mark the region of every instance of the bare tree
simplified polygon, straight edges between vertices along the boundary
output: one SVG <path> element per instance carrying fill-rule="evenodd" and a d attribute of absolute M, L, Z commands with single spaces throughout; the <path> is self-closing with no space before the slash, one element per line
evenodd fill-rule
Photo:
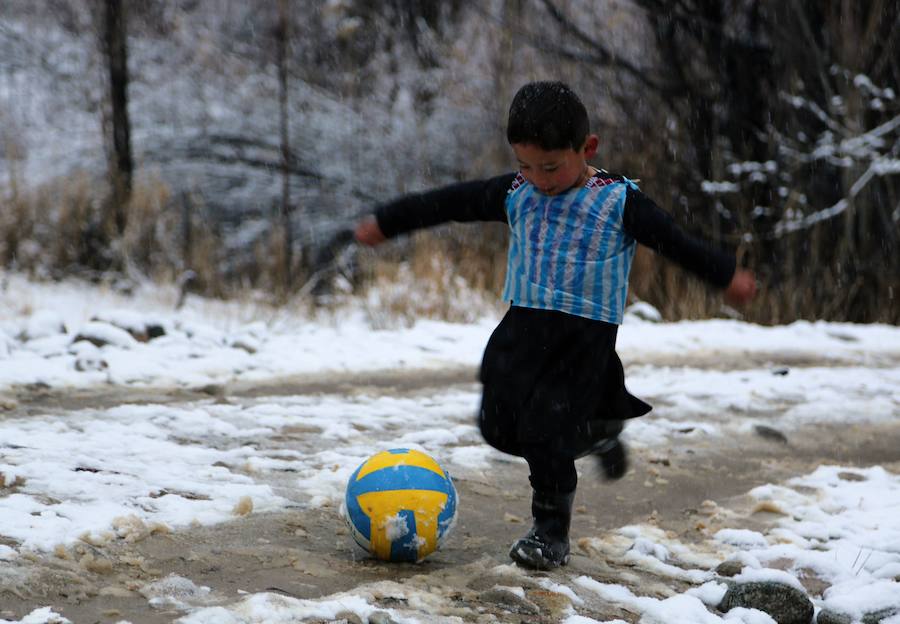
<path fill-rule="evenodd" d="M 665 148 L 664 161 L 655 166 L 672 183 L 656 185 L 660 197 L 698 231 L 741 245 L 774 290 L 759 318 L 775 322 L 810 316 L 865 321 L 899 319 L 897 307 L 884 304 L 900 286 L 900 245 L 898 241 L 900 174 L 900 98 L 896 92 L 900 71 L 900 5 L 894 2 L 851 3 L 831 0 L 816 3 L 706 0 L 632 0 L 648 30 L 651 46 L 638 57 L 625 55 L 584 23 L 585 1 L 531 0 L 532 8 L 545 14 L 544 26 L 532 34 L 531 43 L 600 77 L 615 71 L 624 87 L 613 97 L 644 133 L 631 143 L 638 146 L 649 128 Z M 668 288 L 666 279 L 656 285 L 661 292 Z"/>
<path fill-rule="evenodd" d="M 111 117 L 111 149 L 110 178 L 113 191 L 110 208 L 115 234 L 121 236 L 125 229 L 127 219 L 126 208 L 131 195 L 134 166 L 130 138 L 131 130 L 128 109 L 128 87 L 129 81 L 125 3 L 121 0 L 102 0 L 102 49 L 106 59 L 109 76 L 109 98 Z"/>
<path fill-rule="evenodd" d="M 282 182 L 280 213 L 280 223 L 283 239 L 283 287 L 285 293 L 289 292 L 293 281 L 293 241 L 291 215 L 293 210 L 291 203 L 290 188 L 291 168 L 290 125 L 288 96 L 289 82 L 289 69 L 288 65 L 290 37 L 290 0 L 278 0 L 278 22 L 276 28 L 279 110 Z"/>

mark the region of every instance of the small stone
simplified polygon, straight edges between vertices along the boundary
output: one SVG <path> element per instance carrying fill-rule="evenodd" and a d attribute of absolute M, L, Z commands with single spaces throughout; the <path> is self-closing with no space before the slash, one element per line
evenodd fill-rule
<path fill-rule="evenodd" d="M 108 323 L 96 321 L 92 321 L 85 324 L 76 335 L 72 342 L 86 341 L 92 343 L 98 348 L 109 345 L 125 349 L 133 347 L 137 342 L 128 331 L 120 328 Z"/>
<path fill-rule="evenodd" d="M 856 473 L 845 471 L 841 471 L 843 472 L 839 472 L 837 476 L 844 481 L 859 482 L 867 480 L 865 476 Z"/>
<path fill-rule="evenodd" d="M 862 620 L 862 624 L 879 624 L 883 621 L 888 619 L 900 613 L 900 610 L 895 607 L 888 607 L 888 608 L 877 611 L 864 614 Z"/>
<path fill-rule="evenodd" d="M 819 613 L 816 619 L 816 624 L 852 624 L 852 617 L 844 614 L 831 611 L 827 609 L 822 609 Z"/>
<path fill-rule="evenodd" d="M 363 620 L 359 617 L 356 613 L 348 611 L 341 611 L 336 614 L 335 619 L 339 622 L 345 622 L 348 624 L 364 624 Z"/>
<path fill-rule="evenodd" d="M 75 360 L 75 370 L 81 372 L 96 372 L 108 369 L 108 363 L 101 358 L 91 357 L 80 357 Z"/>
<path fill-rule="evenodd" d="M 787 444 L 789 439 L 780 431 L 772 427 L 758 424 L 754 426 L 754 431 L 763 438 L 783 444 Z"/>
<path fill-rule="evenodd" d="M 719 611 L 726 612 L 736 607 L 753 608 L 767 613 L 779 624 L 810 624 L 815 612 L 813 604 L 805 593 L 791 586 L 775 582 L 750 582 L 734 585 L 729 588 L 718 607 Z"/>
<path fill-rule="evenodd" d="M 734 560 L 726 560 L 716 567 L 715 571 L 719 576 L 728 577 L 734 577 L 742 572 L 744 565 L 740 561 Z"/>
<path fill-rule="evenodd" d="M 208 384 L 199 388 L 199 392 L 206 394 L 210 396 L 220 396 L 224 395 L 225 389 L 223 385 L 217 384 Z"/>
<path fill-rule="evenodd" d="M 825 332 L 828 336 L 842 341 L 849 342 L 858 342 L 859 338 L 849 333 L 832 330 Z"/>

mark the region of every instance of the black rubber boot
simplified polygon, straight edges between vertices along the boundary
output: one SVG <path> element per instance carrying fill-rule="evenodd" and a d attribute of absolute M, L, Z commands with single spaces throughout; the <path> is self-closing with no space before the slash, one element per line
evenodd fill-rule
<path fill-rule="evenodd" d="M 533 526 L 526 536 L 516 541 L 512 546 L 509 555 L 520 566 L 541 570 L 551 569 L 567 564 L 569 559 L 569 540 L 568 536 L 575 493 L 545 493 L 534 490 L 532 504 Z"/>

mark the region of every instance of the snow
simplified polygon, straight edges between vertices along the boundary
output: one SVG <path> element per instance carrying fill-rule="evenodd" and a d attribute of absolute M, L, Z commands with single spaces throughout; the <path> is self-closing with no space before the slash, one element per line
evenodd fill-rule
<path fill-rule="evenodd" d="M 26 387 L 61 393 L 132 389 L 160 400 L 67 410 L 48 403 L 37 411 L 0 418 L 0 534 L 10 545 L 0 545 L 0 564 L 82 542 L 95 544 L 229 521 L 237 514 L 278 511 L 291 507 L 339 506 L 348 477 L 363 460 L 381 448 L 411 447 L 433 454 L 450 473 L 477 478 L 503 456 L 484 445 L 473 418 L 480 398 L 474 374 L 496 316 L 465 324 L 418 320 L 408 327 L 372 328 L 365 310 L 351 306 L 312 316 L 247 301 L 227 303 L 190 298 L 182 309 L 174 310 L 176 293 L 146 286 L 127 296 L 81 283 L 35 284 L 16 274 L 5 274 L 0 299 L 0 409 L 16 409 L 16 394 Z M 785 432 L 815 423 L 892 422 L 900 411 L 900 327 L 804 321 L 774 328 L 727 320 L 669 323 L 648 320 L 645 313 L 629 315 L 619 333 L 619 352 L 628 366 L 629 389 L 658 406 L 651 416 L 629 424 L 624 436 L 637 448 L 664 449 L 676 438 L 712 439 L 767 423 Z M 641 622 L 771 623 L 771 617 L 754 610 L 711 611 L 725 591 L 712 572 L 716 562 L 734 558 L 745 565 L 735 581 L 770 580 L 801 588 L 801 576 L 813 574 L 830 585 L 815 605 L 857 617 L 876 608 L 900 608 L 900 527 L 900 476 L 880 467 L 822 466 L 810 474 L 753 489 L 748 496 L 775 509 L 791 510 L 765 531 L 726 525 L 696 545 L 648 525 L 622 527 L 606 552 L 629 565 L 692 586 L 671 596 L 642 596 L 637 588 L 572 575 L 539 580 L 545 589 L 568 596 L 572 605 L 564 620 L 572 624 L 596 621 L 579 614 L 589 599 L 600 598 L 641 615 Z M 273 622 L 332 617 L 351 611 L 364 620 L 377 610 L 374 595 L 402 595 L 405 607 L 387 612 L 396 622 L 419 622 L 423 613 L 437 613 L 443 597 L 384 581 L 310 601 L 263 592 L 231 602 L 186 578 L 172 577 L 143 588 L 149 602 L 179 610 L 182 624 Z M 399 371 L 458 371 L 461 381 L 441 390 L 386 397 L 375 392 L 229 396 L 229 387 L 316 382 Z M 173 404 L 166 393 L 217 386 L 228 400 L 200 394 Z M 24 624 L 60 621 L 49 604 L 19 621 Z M 304 431 L 283 447 L 258 443 L 292 431 Z M 152 325 L 165 330 L 157 339 L 135 338 Z M 73 339 L 80 334 L 93 336 L 99 345 Z M 702 362 L 704 367 L 684 367 L 678 362 Z M 454 621 L 435 614 L 426 621 Z"/>
<path fill-rule="evenodd" d="M 49 606 L 34 610 L 34 611 L 20 620 L 17 620 L 18 624 L 72 624 L 70 620 L 64 618 L 54 611 Z M 9 621 L 0 619 L 0 624 L 13 624 Z"/>
<path fill-rule="evenodd" d="M 768 543 L 764 536 L 758 532 L 744 529 L 722 529 L 715 534 L 714 539 L 729 544 L 740 547 L 766 547 Z"/>

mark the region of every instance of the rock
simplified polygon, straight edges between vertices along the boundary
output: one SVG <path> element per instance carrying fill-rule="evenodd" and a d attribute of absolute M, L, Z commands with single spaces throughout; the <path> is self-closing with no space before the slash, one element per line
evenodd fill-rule
<path fill-rule="evenodd" d="M 212 396 L 223 396 L 225 392 L 225 388 L 223 385 L 211 383 L 206 385 L 199 388 L 199 392 Z"/>
<path fill-rule="evenodd" d="M 342 611 L 337 613 L 335 617 L 337 622 L 346 622 L 346 624 L 364 624 L 363 620 L 356 613 L 349 611 Z M 369 621 L 371 622 L 371 618 Z"/>
<path fill-rule="evenodd" d="M 250 354 L 256 354 L 261 345 L 258 340 L 248 335 L 244 335 L 235 338 L 231 341 L 230 346 L 237 349 L 241 349 Z"/>
<path fill-rule="evenodd" d="M 755 608 L 768 614 L 779 624 L 810 624 L 814 615 L 814 606 L 805 593 L 791 586 L 781 583 L 764 581 L 737 584 L 729 588 L 718 607 L 719 611 L 726 612 L 736 607 Z"/>
<path fill-rule="evenodd" d="M 727 560 L 718 565 L 715 570 L 716 574 L 723 577 L 732 577 L 740 574 L 743 569 L 744 564 L 736 560 Z"/>
<path fill-rule="evenodd" d="M 83 372 L 102 371 L 108 369 L 108 364 L 103 358 L 85 357 L 80 357 L 76 359 L 74 364 L 76 371 Z"/>
<path fill-rule="evenodd" d="M 754 431 L 763 438 L 784 444 L 788 444 L 788 439 L 781 431 L 769 426 L 758 424 L 754 426 Z"/>
<path fill-rule="evenodd" d="M 873 612 L 864 614 L 862 620 L 862 624 L 879 624 L 883 621 L 900 613 L 900 609 L 893 607 L 888 607 L 888 608 Z"/>
<path fill-rule="evenodd" d="M 72 342 L 87 341 L 99 347 L 110 345 L 121 348 L 130 348 L 136 345 L 137 342 L 128 331 L 104 322 L 92 321 L 82 327 Z"/>
<path fill-rule="evenodd" d="M 853 620 L 852 616 L 827 609 L 822 609 L 816 619 L 816 624 L 852 624 Z M 888 608 L 864 614 L 861 620 L 862 624 L 879 624 L 883 621 L 900 613 L 900 609 L 893 607 Z"/>
<path fill-rule="evenodd" d="M 819 613 L 816 619 L 816 624 L 852 624 L 852 618 L 848 615 L 831 611 L 827 609 L 822 609 Z"/>
<path fill-rule="evenodd" d="M 148 320 L 142 313 L 131 310 L 121 309 L 111 309 L 96 314 L 89 320 L 109 324 L 128 332 L 137 342 L 147 342 L 155 338 L 165 335 L 163 324 L 155 320 Z"/>

